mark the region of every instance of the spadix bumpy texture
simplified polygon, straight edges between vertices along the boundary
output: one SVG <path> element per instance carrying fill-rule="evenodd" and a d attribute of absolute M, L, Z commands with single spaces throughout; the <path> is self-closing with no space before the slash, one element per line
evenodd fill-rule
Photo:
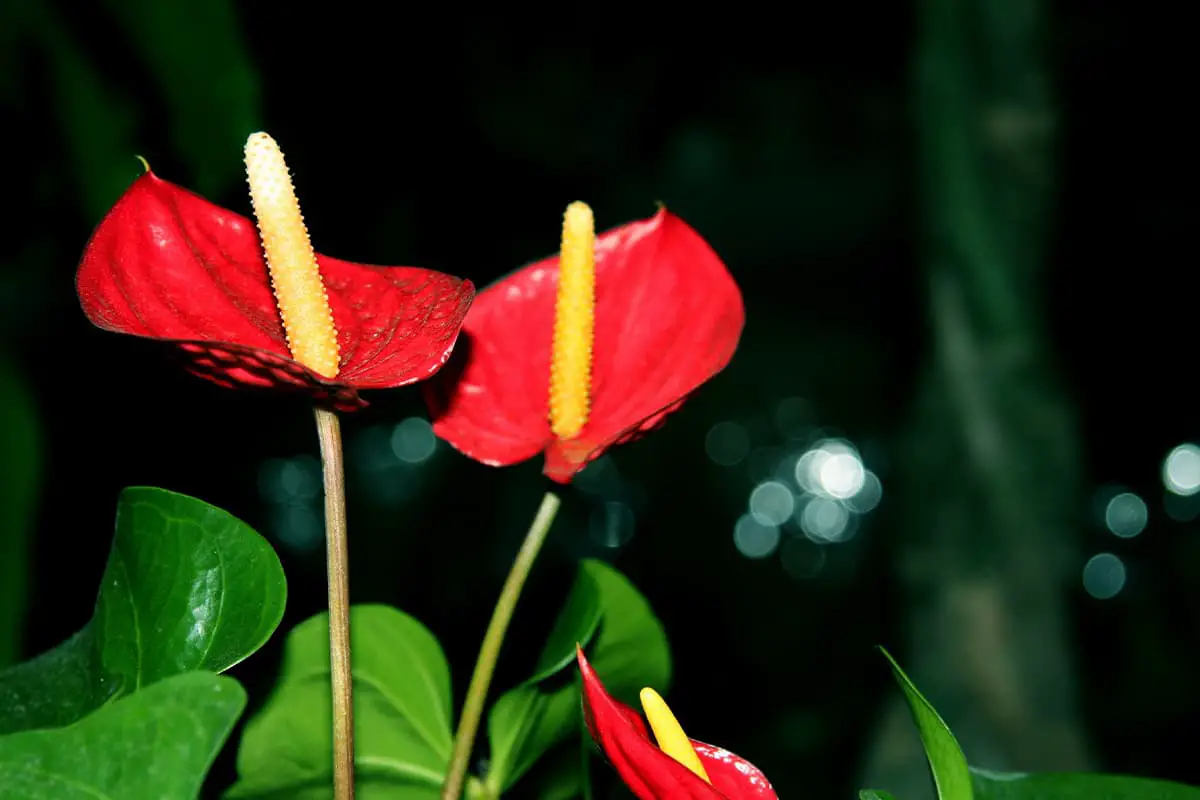
<path fill-rule="evenodd" d="M 274 292 L 291 354 L 296 361 L 326 378 L 337 377 L 340 358 L 336 328 L 316 259 L 284 158 L 276 142 L 267 133 L 254 133 L 248 139 L 245 146 L 245 162 L 252 203 Z"/>
<path fill-rule="evenodd" d="M 666 703 L 656 691 L 650 688 L 644 688 L 640 694 L 641 703 L 660 750 L 681 764 L 706 782 L 711 783 L 702 763 L 686 734 Z"/>
<path fill-rule="evenodd" d="M 555 317 L 549 390 L 549 414 L 551 431 L 561 440 L 569 440 L 577 436 L 586 423 L 589 410 L 595 303 L 595 238 L 593 213 L 585 203 L 575 202 L 567 208 L 564 218 Z"/>

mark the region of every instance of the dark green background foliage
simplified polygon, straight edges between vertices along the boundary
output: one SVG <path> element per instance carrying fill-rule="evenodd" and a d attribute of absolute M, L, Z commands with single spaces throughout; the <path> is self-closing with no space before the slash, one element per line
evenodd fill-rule
<path fill-rule="evenodd" d="M 673 703 L 691 734 L 747 755 L 788 795 L 845 796 L 865 784 L 914 800 L 927 790 L 926 768 L 906 710 L 873 646 L 886 643 L 945 718 L 976 766 L 999 771 L 1100 769 L 1200 783 L 1190 743 L 1200 735 L 1198 510 L 1165 497 L 1159 469 L 1170 448 L 1200 435 L 1190 382 L 1197 275 L 1190 267 L 1194 118 L 1183 110 L 1191 32 L 1168 4 L 1006 1 L 806 4 L 794 22 L 746 8 L 654 18 L 599 6 L 538 16 L 461 14 L 457 8 L 327 4 L 309 13 L 285 3 L 9 2 L 0 5 L 0 84 L 8 192 L 0 259 L 0 663 L 48 651 L 87 625 L 112 542 L 112 506 L 124 486 L 161 485 L 225 508 L 272 539 L 290 579 L 284 632 L 324 608 L 311 418 L 303 401 L 229 392 L 187 376 L 162 348 L 94 330 L 80 314 L 71 276 L 90 230 L 147 159 L 159 174 L 246 213 L 239 152 L 246 133 L 265 127 L 287 151 L 317 249 L 351 260 L 429 266 L 485 283 L 556 247 L 561 209 L 576 198 L 593 204 L 601 228 L 650 214 L 660 200 L 697 227 L 729 264 L 745 295 L 748 323 L 736 361 L 649 439 L 614 452 L 571 486 L 501 662 L 496 691 L 521 684 L 534 668 L 581 556 L 614 562 L 644 594 L 670 634 Z M 416 390 L 374 394 L 370 408 L 347 419 L 354 602 L 400 607 L 438 635 L 450 666 L 453 707 L 458 708 L 493 597 L 541 491 L 537 464 L 494 471 L 440 446 L 420 464 L 395 459 L 388 440 L 399 421 L 425 413 Z M 883 483 L 883 502 L 844 544 L 815 545 L 789 526 L 782 550 L 760 560 L 741 556 L 731 536 L 753 487 L 824 435 L 846 436 Z M 1104 529 L 1095 506 L 1120 485 L 1141 495 L 1150 520 L 1140 537 L 1119 540 Z M 1123 558 L 1129 579 L 1113 600 L 1088 597 L 1079 578 L 1087 558 L 1105 550 Z M 268 695 L 283 655 L 283 635 L 231 673 L 247 686 L 252 710 Z M 723 420 L 744 428 L 750 455 L 726 468 L 706 455 L 706 433 Z M 214 790 L 236 780 L 233 747 L 216 760 Z"/>

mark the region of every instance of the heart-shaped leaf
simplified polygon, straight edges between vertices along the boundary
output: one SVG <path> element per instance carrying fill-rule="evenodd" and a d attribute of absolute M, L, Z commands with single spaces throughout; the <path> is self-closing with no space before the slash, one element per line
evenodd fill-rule
<path fill-rule="evenodd" d="M 63 729 L 27 731 L 0 737 L 0 785 L 5 800 L 184 800 L 197 797 L 205 775 L 245 705 L 245 692 L 235 680 L 205 672 L 191 672 L 162 680 L 151 687 L 97 710 L 77 723 Z"/>
<path fill-rule="evenodd" d="M 68 725 L 109 701 L 180 673 L 198 670 L 220 672 L 243 660 L 264 644 L 281 620 L 286 599 L 286 580 L 275 552 L 263 538 L 230 514 L 193 498 L 154 488 L 129 488 L 119 499 L 115 535 L 91 623 L 55 649 L 0 674 L 0 733 Z"/>
<path fill-rule="evenodd" d="M 599 587 L 603 617 L 596 637 L 587 647 L 588 657 L 597 674 L 601 677 L 611 695 L 626 702 L 633 702 L 642 688 L 649 686 L 664 694 L 668 690 L 671 673 L 671 657 L 665 631 L 644 597 L 625 576 L 604 562 L 587 559 L 580 566 Z"/>
<path fill-rule="evenodd" d="M 588 643 L 595 633 L 604 614 L 604 601 L 600 583 L 591 574 L 592 569 L 605 570 L 610 569 L 601 562 L 585 562 L 581 564 L 577 577 L 541 651 L 533 674 L 525 683 L 536 683 L 547 679 L 575 663 L 575 646 Z"/>
<path fill-rule="evenodd" d="M 1200 800 L 1200 788 L 1159 780 L 1103 774 L 1061 773 L 1028 774 L 1012 773 L 1001 773 L 972 769 L 971 775 L 978 800 L 1109 800 Z"/>
<path fill-rule="evenodd" d="M 574 644 L 587 645 L 590 660 L 613 694 L 630 700 L 646 685 L 665 692 L 670 676 L 670 656 L 664 630 L 645 599 L 624 576 L 603 562 L 588 559 L 581 563 L 579 574 L 542 653 L 534 677 L 499 698 L 489 713 L 488 730 L 492 757 L 485 785 L 494 792 L 504 792 L 525 774 L 548 749 L 579 731 L 580 697 L 578 681 L 574 673 L 561 674 L 565 665 L 574 663 Z"/>
<path fill-rule="evenodd" d="M 972 784 L 970 772 L 964 755 L 951 731 L 930 703 L 926 700 L 888 652 L 880 648 L 892 667 L 893 673 L 905 696 L 923 743 L 940 800 L 972 800 Z"/>
<path fill-rule="evenodd" d="M 358 605 L 351 609 L 357 784 L 359 798 L 437 798 L 452 748 L 450 671 L 437 639 L 417 620 L 393 608 L 380 605 Z M 238 750 L 238 783 L 229 791 L 228 797 L 332 797 L 331 780 L 332 722 L 327 614 L 319 614 L 298 625 L 288 636 L 283 666 L 276 690 L 261 711 L 248 722 Z"/>

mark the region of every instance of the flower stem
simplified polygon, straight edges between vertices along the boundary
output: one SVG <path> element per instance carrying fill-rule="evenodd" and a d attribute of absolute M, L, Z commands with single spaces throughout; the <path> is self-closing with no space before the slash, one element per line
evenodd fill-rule
<path fill-rule="evenodd" d="M 339 419 L 333 411 L 317 406 L 315 415 L 322 459 L 325 505 L 331 679 L 333 719 L 333 767 L 335 800 L 352 800 L 354 796 L 354 728 L 349 606 L 348 550 L 343 455 Z"/>
<path fill-rule="evenodd" d="M 482 715 L 486 698 L 504 637 L 526 580 L 551 527 L 561 502 L 553 492 L 546 492 L 503 586 L 484 637 L 467 693 L 457 731 L 453 750 L 441 796 L 442 800 L 459 800 L 468 767 L 470 754 Z"/>

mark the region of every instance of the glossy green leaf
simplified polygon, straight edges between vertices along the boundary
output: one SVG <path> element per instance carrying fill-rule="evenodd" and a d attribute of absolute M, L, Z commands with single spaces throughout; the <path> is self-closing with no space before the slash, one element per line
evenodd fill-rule
<path fill-rule="evenodd" d="M 380 605 L 361 605 L 351 608 L 351 627 L 355 708 L 355 733 L 358 797 L 365 798 L 437 798 L 452 748 L 451 690 L 449 668 L 437 639 L 417 620 L 393 608 Z M 327 614 L 320 614 L 298 625 L 288 636 L 283 666 L 276 689 L 262 710 L 248 722 L 238 750 L 238 781 L 227 796 L 242 798 L 290 797 L 321 798 L 332 796 L 331 780 L 332 722 Z"/>
<path fill-rule="evenodd" d="M 25 616 L 30 533 L 33 526 L 41 468 L 39 423 L 34 402 L 16 368 L 6 355 L 0 354 L 0 469 L 5 477 L 0 482 L 0 670 L 14 663 L 19 656 L 23 635 L 23 624 Z"/>
<path fill-rule="evenodd" d="M 1200 800 L 1200 788 L 1165 781 L 1133 777 L 1099 774 L 1065 773 L 1024 774 L 1016 773 L 1000 773 L 972 769 L 971 774 L 977 800 Z"/>
<path fill-rule="evenodd" d="M 0 673 L 0 733 L 69 725 L 103 704 L 180 673 L 200 670 L 220 672 L 243 660 L 264 644 L 281 620 L 286 599 L 286 581 L 277 556 L 267 541 L 230 514 L 193 498 L 154 488 L 129 488 L 122 493 L 118 505 L 116 532 L 91 623 L 54 650 Z"/>
<path fill-rule="evenodd" d="M 601 587 L 586 568 L 581 568 L 541 652 L 533 675 L 526 683 L 543 681 L 575 663 L 577 645 L 587 644 L 595 633 L 603 615 L 603 600 Z"/>
<path fill-rule="evenodd" d="M 500 697 L 489 712 L 488 733 L 492 754 L 486 784 L 493 791 L 504 792 L 520 779 L 550 747 L 568 737 L 577 730 L 577 720 L 580 714 L 580 693 L 576 682 L 560 682 L 553 685 L 541 684 L 526 684 L 509 691 Z"/>
<path fill-rule="evenodd" d="M 864 789 L 859 792 L 859 796 L 860 800 L 895 800 L 894 796 L 887 792 L 879 790 Z"/>
<path fill-rule="evenodd" d="M 191 672 L 163 680 L 151 687 L 97 710 L 77 723 L 62 729 L 28 731 L 0 737 L 0 793 L 7 800 L 184 800 L 197 797 L 204 777 L 246 703 L 245 692 L 235 680 L 204 672 Z"/>
<path fill-rule="evenodd" d="M 965 757 L 952 733 L 933 707 L 922 695 L 887 651 L 880 648 L 890 663 L 895 677 L 906 698 L 923 743 L 940 800 L 971 800 L 973 796 L 971 777 Z"/>
<path fill-rule="evenodd" d="M 580 566 L 598 585 L 601 597 L 603 618 L 597 636 L 586 648 L 590 662 L 610 693 L 625 702 L 634 703 L 641 688 L 649 686 L 665 694 L 669 686 L 672 664 L 665 631 L 643 595 L 619 572 L 603 562 L 588 559 Z"/>
<path fill-rule="evenodd" d="M 548 749 L 578 732 L 581 706 L 576 671 L 562 671 L 574 662 L 574 643 L 586 645 L 591 662 L 612 694 L 630 700 L 646 685 L 665 692 L 670 676 L 670 656 L 664 630 L 644 598 L 623 575 L 601 561 L 587 560 L 581 563 L 579 574 L 543 651 L 534 677 L 500 697 L 489 713 L 488 726 L 491 760 L 485 785 L 495 792 L 505 791 L 518 781 Z"/>

